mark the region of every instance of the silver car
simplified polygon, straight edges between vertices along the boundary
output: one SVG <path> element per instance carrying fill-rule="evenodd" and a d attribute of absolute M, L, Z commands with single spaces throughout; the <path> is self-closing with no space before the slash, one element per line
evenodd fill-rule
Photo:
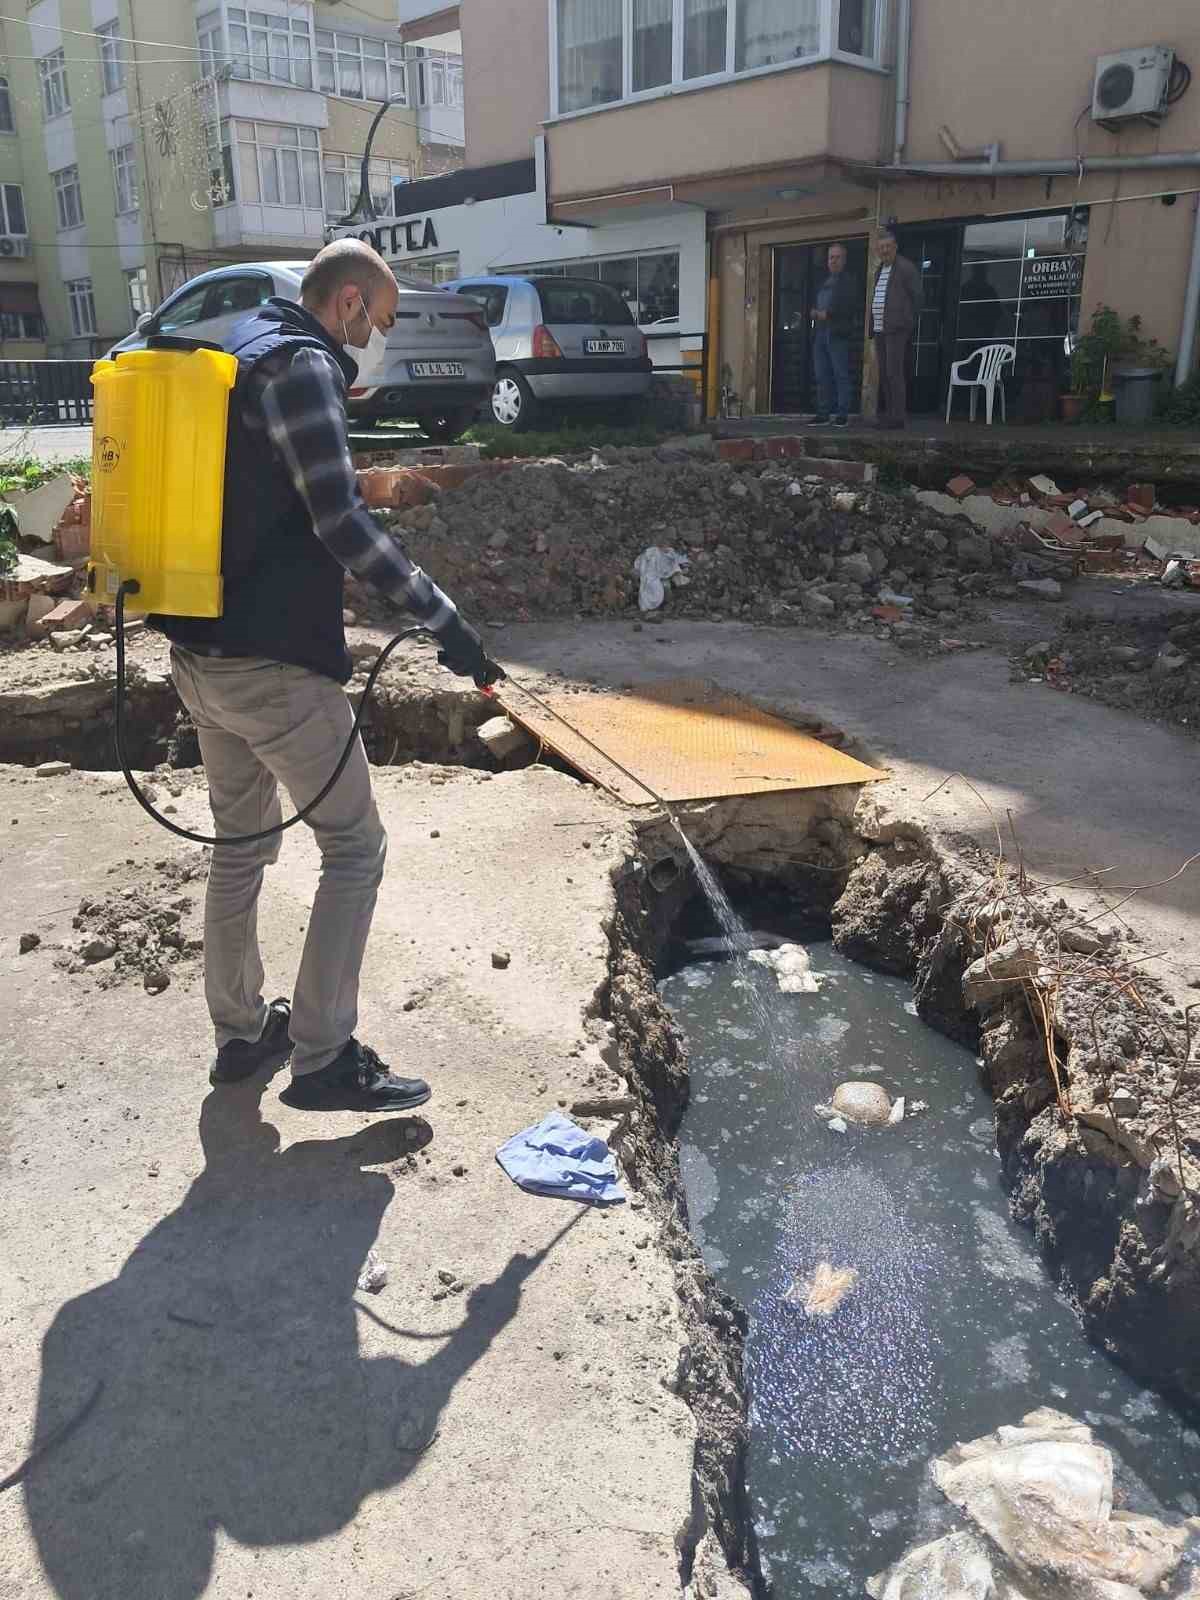
<path fill-rule="evenodd" d="M 429 437 L 440 441 L 454 438 L 467 428 L 491 392 L 496 372 L 491 342 L 482 312 L 443 289 L 431 290 L 402 282 L 395 326 L 388 335 L 386 365 L 376 384 L 349 390 L 348 411 L 353 420 L 367 425 L 385 418 L 415 420 Z M 274 295 L 298 302 L 306 260 L 229 265 L 201 274 L 170 295 L 155 312 L 140 316 L 135 332 L 111 348 L 109 355 L 145 347 L 149 338 L 167 333 L 223 345 L 234 325 Z"/>
<path fill-rule="evenodd" d="M 481 303 L 496 351 L 496 379 L 490 396 L 493 420 L 516 431 L 530 429 L 547 406 L 608 402 L 625 409 L 644 398 L 650 386 L 652 368 L 644 339 L 625 300 L 614 286 L 591 279 L 536 275 L 463 278 L 445 287 Z"/>

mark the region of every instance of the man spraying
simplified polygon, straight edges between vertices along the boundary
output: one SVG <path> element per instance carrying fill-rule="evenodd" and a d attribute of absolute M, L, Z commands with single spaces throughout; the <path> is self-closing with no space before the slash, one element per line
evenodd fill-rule
<path fill-rule="evenodd" d="M 503 675 L 453 604 L 371 518 L 358 489 L 347 441 L 345 399 L 347 387 L 368 382 L 382 360 L 400 295 L 384 259 L 363 242 L 343 239 L 321 250 L 304 274 L 300 304 L 273 298 L 234 329 L 228 347 L 240 365 L 230 405 L 222 541 L 224 612 L 218 620 L 160 616 L 152 620 L 171 640 L 173 681 L 196 727 L 218 835 L 237 836 L 269 828 L 280 820 L 279 784 L 301 808 L 319 792 L 343 751 L 354 719 L 343 686 L 352 675 L 342 618 L 345 569 L 402 606 L 440 639 L 439 662 L 483 687 Z M 205 986 L 218 1046 L 211 1082 L 231 1084 L 292 1056 L 292 1082 L 282 1097 L 293 1106 L 314 1110 L 405 1111 L 430 1099 L 428 1083 L 392 1074 L 374 1051 L 354 1038 L 360 970 L 385 860 L 386 836 L 376 809 L 365 751 L 359 741 L 332 792 L 308 818 L 323 862 L 292 1001 L 265 1002 L 255 916 L 265 868 L 279 857 L 279 839 L 214 848 L 205 911 Z"/>

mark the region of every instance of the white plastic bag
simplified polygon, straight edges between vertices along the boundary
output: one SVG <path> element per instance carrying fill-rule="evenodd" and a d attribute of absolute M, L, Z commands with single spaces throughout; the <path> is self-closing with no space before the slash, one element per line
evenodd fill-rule
<path fill-rule="evenodd" d="M 634 575 L 639 578 L 639 609 L 644 612 L 659 609 L 665 598 L 665 583 L 682 572 L 688 564 L 687 559 L 674 550 L 651 546 L 642 552 L 633 564 Z"/>

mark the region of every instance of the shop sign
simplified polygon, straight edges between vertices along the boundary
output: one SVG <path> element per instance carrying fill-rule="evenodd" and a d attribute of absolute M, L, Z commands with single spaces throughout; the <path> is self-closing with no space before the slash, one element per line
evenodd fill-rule
<path fill-rule="evenodd" d="M 439 242 L 433 219 L 426 217 L 398 221 L 364 230 L 353 236 L 371 245 L 379 254 L 396 256 L 401 255 L 412 256 L 424 251 L 438 248 Z"/>
<path fill-rule="evenodd" d="M 1081 254 L 1042 256 L 1024 260 L 1020 296 L 1032 299 L 1077 295 L 1081 292 L 1084 258 Z"/>

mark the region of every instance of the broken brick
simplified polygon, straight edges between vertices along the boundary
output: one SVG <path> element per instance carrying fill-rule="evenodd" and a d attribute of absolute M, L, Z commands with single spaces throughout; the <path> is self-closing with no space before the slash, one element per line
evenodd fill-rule
<path fill-rule="evenodd" d="M 1130 484 L 1126 497 L 1126 503 L 1131 509 L 1138 510 L 1147 515 L 1153 512 L 1156 501 L 1156 490 L 1154 484 L 1142 483 Z"/>
<path fill-rule="evenodd" d="M 946 486 L 946 492 L 955 498 L 960 500 L 975 490 L 977 484 L 969 477 L 961 474 L 949 480 Z"/>
<path fill-rule="evenodd" d="M 91 620 L 91 610 L 83 600 L 74 599 L 63 601 L 39 618 L 36 624 L 37 631 L 44 635 L 57 631 L 69 631 L 84 628 Z"/>
<path fill-rule="evenodd" d="M 1126 504 L 1123 509 L 1128 519 L 1136 523 L 1140 523 L 1146 520 L 1147 512 L 1138 504 L 1130 502 Z"/>
<path fill-rule="evenodd" d="M 718 459 L 725 462 L 747 462 L 754 460 L 755 448 L 755 440 L 748 438 L 730 438 L 717 441 Z"/>
<path fill-rule="evenodd" d="M 764 437 L 756 442 L 755 459 L 765 460 L 790 459 L 803 456 L 805 452 L 805 442 L 802 437 L 793 435 Z"/>
<path fill-rule="evenodd" d="M 905 612 L 902 608 L 894 605 L 886 604 L 871 607 L 871 615 L 879 621 L 891 624 L 904 620 Z"/>

